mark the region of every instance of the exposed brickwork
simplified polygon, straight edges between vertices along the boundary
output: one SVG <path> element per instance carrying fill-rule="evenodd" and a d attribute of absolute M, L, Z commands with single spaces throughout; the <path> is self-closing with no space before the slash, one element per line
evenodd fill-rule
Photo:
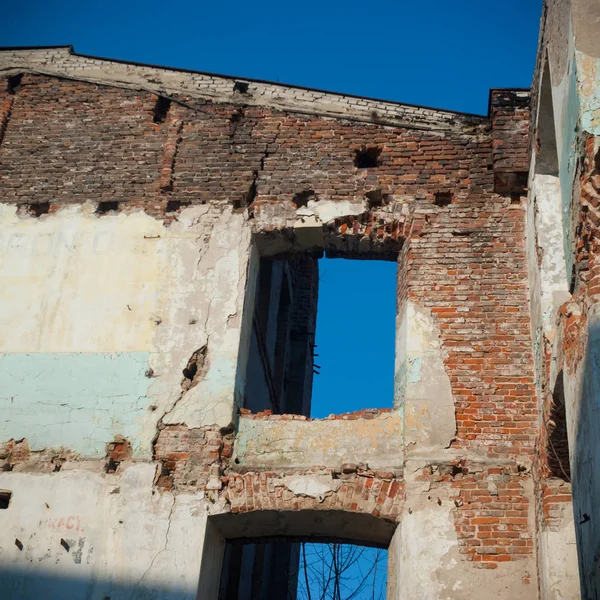
<path fill-rule="evenodd" d="M 218 430 L 197 428 L 191 429 L 184 425 L 171 425 L 163 428 L 157 437 L 154 448 L 154 458 L 159 461 L 161 468 L 157 476 L 156 484 L 161 488 L 169 490 L 176 488 L 182 492 L 187 486 L 195 489 L 220 490 L 222 486 L 220 479 L 224 471 L 225 461 L 231 457 L 232 449 L 232 434 L 222 432 Z"/>
<path fill-rule="evenodd" d="M 585 304 L 588 306 L 600 300 L 600 157 L 599 140 L 593 136 L 587 136 L 583 143 L 584 149 L 583 164 L 581 169 L 580 184 L 581 196 L 576 234 L 577 238 L 576 261 L 577 288 L 578 295 L 586 297 Z"/>
<path fill-rule="evenodd" d="M 461 553 L 466 559 L 486 568 L 496 568 L 498 562 L 512 561 L 533 554 L 533 540 L 529 525 L 529 516 L 530 504 L 524 488 L 524 482 L 529 481 L 529 476 L 523 473 L 516 464 L 502 467 L 487 467 L 462 461 L 453 465 L 430 467 L 424 470 L 420 479 L 431 482 L 432 497 L 437 486 L 450 488 L 450 499 L 455 503 L 454 520 Z"/>
<path fill-rule="evenodd" d="M 153 201 L 155 194 L 155 183 L 159 175 L 160 163 L 167 136 L 166 127 L 159 128 L 151 121 L 155 97 L 151 94 L 102 87 L 38 76 L 24 76 L 12 107 L 12 112 L 0 150 L 0 184 L 3 190 L 4 201 L 24 203 L 106 201 Z"/>
<path fill-rule="evenodd" d="M 440 134 L 291 115 L 259 108 L 246 108 L 242 113 L 236 105 L 213 104 L 187 97 L 179 99 L 195 109 L 173 103 L 166 122 L 156 124 L 152 119 L 156 95 L 36 76 L 25 76 L 13 108 L 13 114 L 0 155 L 0 175 L 8 200 L 27 202 L 35 194 L 37 201 L 127 200 L 153 202 L 156 183 L 163 192 L 171 187 L 179 200 L 246 203 L 254 183 L 257 200 L 290 201 L 300 192 L 312 190 L 317 198 L 335 200 L 363 197 L 366 193 L 379 190 L 384 194 L 420 196 L 433 202 L 435 192 L 450 191 L 457 198 L 491 183 L 489 142 L 471 134 Z M 354 165 L 356 150 L 375 144 L 381 151 L 378 168 L 362 170 Z M 103 169 L 104 177 L 97 177 L 97 168 Z"/>
<path fill-rule="evenodd" d="M 321 498 L 298 495 L 285 486 L 285 476 L 296 473 L 287 473 L 259 472 L 261 473 L 229 474 L 227 481 L 227 497 L 233 513 L 265 509 L 292 510 L 340 510 L 370 514 L 388 520 L 397 520 L 404 498 L 403 492 L 404 486 L 402 482 L 396 479 L 378 477 L 372 472 L 361 472 L 341 477 L 339 488 L 335 491 L 328 492 Z M 334 475 L 331 471 L 316 468 L 309 474 L 318 474 Z"/>
<path fill-rule="evenodd" d="M 482 195 L 472 195 L 459 206 L 453 206 L 438 216 L 422 235 L 411 239 L 410 255 L 412 259 L 408 277 L 408 297 L 420 305 L 429 307 L 438 322 L 444 347 L 447 352 L 445 367 L 451 382 L 456 408 L 457 432 L 456 446 L 486 446 L 491 456 L 515 455 L 532 452 L 536 432 L 537 408 L 532 372 L 533 361 L 531 348 L 523 235 L 525 214 L 520 205 L 512 205 L 498 197 Z"/>
<path fill-rule="evenodd" d="M 490 110 L 493 145 L 493 160 L 495 180 L 495 188 L 499 193 L 522 192 L 527 184 L 527 175 L 529 168 L 529 104 L 530 100 L 528 91 L 502 90 L 492 90 L 490 94 Z"/>
<path fill-rule="evenodd" d="M 263 106 L 306 114 L 326 115 L 332 117 L 394 125 L 406 125 L 424 130 L 459 131 L 467 129 L 476 131 L 485 127 L 486 121 L 485 117 L 391 102 L 265 82 L 240 80 L 247 88 L 244 94 L 239 92 L 238 78 L 118 62 L 86 56 L 77 56 L 70 47 L 3 50 L 0 54 L 0 67 L 8 69 L 14 68 L 39 73 L 53 73 L 60 76 L 128 88 L 149 89 L 162 94 L 166 91 L 175 95 L 184 91 L 192 97 L 218 102 L 248 106 Z"/>
<path fill-rule="evenodd" d="M 292 235 L 285 223 L 296 218 L 302 199 L 364 205 L 363 213 L 334 218 L 324 226 L 328 252 L 347 256 L 365 249 L 365 237 L 399 260 L 398 304 L 401 308 L 409 301 L 430 312 L 440 332 L 441 354 L 454 398 L 457 431 L 452 451 L 467 454 L 474 450 L 489 461 L 515 459 L 507 466 L 455 465 L 458 470 L 427 470 L 422 479 L 451 489 L 457 535 L 464 560 L 489 567 L 533 553 L 524 483 L 529 479 L 516 465 L 531 460 L 537 432 L 537 409 L 533 377 L 524 244 L 525 214 L 519 200 L 495 193 L 495 173 L 527 172 L 527 94 L 503 92 L 493 97 L 492 122 L 458 115 L 452 120 L 420 112 L 421 125 L 381 124 L 376 114 L 369 122 L 305 114 L 275 106 L 247 106 L 239 96 L 212 101 L 190 93 L 173 92 L 169 111 L 155 123 L 156 94 L 149 92 L 27 74 L 14 98 L 0 153 L 0 179 L 5 201 L 23 204 L 50 203 L 51 212 L 63 203 L 119 201 L 119 210 L 143 209 L 163 218 L 169 202 L 211 205 L 245 212 L 258 238 Z M 184 425 L 160 426 L 154 447 L 158 488 L 176 492 L 200 490 L 238 513 L 263 508 L 341 510 L 367 513 L 396 521 L 404 499 L 403 484 L 397 474 L 355 469 L 340 473 L 318 466 L 308 471 L 253 471 L 242 474 L 231 459 L 234 433 L 210 428 L 191 429 Z M 327 476 L 334 484 L 322 499 L 294 493 L 286 484 L 286 476 Z M 357 152 L 376 148 L 377 166 L 357 167 Z M 373 419 L 384 410 L 332 416 L 342 420 Z M 306 417 L 262 414 L 241 416 L 245 419 L 302 419 Z M 127 449 L 118 444 L 109 449 L 109 458 L 121 459 Z M 423 126 L 424 114 L 445 131 Z"/>
<path fill-rule="evenodd" d="M 107 456 L 106 471 L 111 473 L 116 471 L 121 462 L 131 459 L 133 452 L 130 442 L 121 436 L 117 436 L 114 441 L 109 443 L 106 448 Z"/>
<path fill-rule="evenodd" d="M 543 527 L 551 530 L 555 530 L 563 525 L 564 521 L 565 511 L 572 511 L 572 491 L 571 484 L 567 482 L 555 479 L 541 481 L 541 514 L 543 517 Z"/>
<path fill-rule="evenodd" d="M 0 471 L 31 472 L 40 472 L 44 473 L 60 471 L 65 462 L 77 460 L 77 455 L 72 451 L 62 448 L 50 448 L 39 451 L 31 451 L 29 443 L 27 439 L 16 440 L 12 439 L 0 444 Z"/>
<path fill-rule="evenodd" d="M 235 465 L 230 464 L 232 435 L 209 429 L 190 429 L 184 426 L 167 426 L 161 430 L 155 445 L 155 458 L 163 465 L 156 482 L 159 488 L 181 492 L 189 488 L 203 490 L 216 501 L 219 497 L 225 499 L 234 513 L 265 509 L 296 510 L 309 509 L 316 510 L 341 510 L 366 513 L 389 520 L 397 520 L 402 505 L 404 484 L 390 472 L 376 471 L 360 468 L 355 465 L 345 465 L 341 473 L 322 467 L 317 467 L 299 472 L 235 472 Z M 285 485 L 288 476 L 327 476 L 333 481 L 339 481 L 339 485 L 319 498 L 296 494 Z M 307 419 L 298 415 L 266 415 L 267 418 L 285 417 Z M 262 414 L 253 417 L 266 418 Z"/>

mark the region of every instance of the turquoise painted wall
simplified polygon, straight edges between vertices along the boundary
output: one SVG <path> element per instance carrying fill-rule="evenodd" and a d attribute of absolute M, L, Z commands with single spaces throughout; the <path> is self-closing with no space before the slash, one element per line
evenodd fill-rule
<path fill-rule="evenodd" d="M 149 352 L 133 352 L 129 353 L 72 353 L 0 354 L 0 440 L 27 438 L 32 450 L 63 446 L 86 456 L 95 457 L 104 456 L 106 443 L 112 441 L 116 434 L 121 434 L 131 441 L 134 449 L 138 446 L 142 420 L 147 408 L 148 401 L 146 395 L 150 380 L 144 375 L 148 368 Z"/>

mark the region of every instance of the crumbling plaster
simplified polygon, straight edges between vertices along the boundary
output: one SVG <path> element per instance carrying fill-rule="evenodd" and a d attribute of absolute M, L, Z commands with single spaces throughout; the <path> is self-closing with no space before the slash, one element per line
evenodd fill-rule
<path fill-rule="evenodd" d="M 498 563 L 493 577 L 474 563 L 465 563 L 460 553 L 456 529 L 457 490 L 444 485 L 422 480 L 418 475 L 431 465 L 426 461 L 408 459 L 405 466 L 406 499 L 398 528 L 390 546 L 391 559 L 398 565 L 398 573 L 410 573 L 410 577 L 400 577 L 395 586 L 396 595 L 390 597 L 405 600 L 416 598 L 427 600 L 487 600 L 492 597 L 509 597 L 516 600 L 529 600 L 536 595 L 530 583 L 531 575 L 536 572 L 532 557 L 523 556 L 518 561 Z M 532 487 L 526 481 L 524 487 Z"/>
<path fill-rule="evenodd" d="M 347 420 L 341 419 L 303 420 L 259 419 L 240 418 L 234 449 L 233 458 L 239 469 L 310 468 L 316 464 L 340 470 L 344 464 L 362 464 L 371 469 L 401 469 L 403 454 L 401 422 L 398 412 L 376 414 L 375 418 Z"/>
<path fill-rule="evenodd" d="M 456 424 L 454 402 L 449 378 L 444 367 L 444 356 L 439 329 L 430 310 L 420 307 L 411 301 L 407 301 L 400 314 L 396 345 L 396 403 L 401 409 L 404 421 L 404 442 L 409 453 L 443 449 L 449 447 L 456 434 Z"/>
<path fill-rule="evenodd" d="M 555 347 L 557 318 L 558 310 L 562 304 L 570 299 L 569 286 L 569 277 L 567 276 L 561 216 L 561 194 L 559 177 L 537 174 L 530 177 L 529 188 L 530 201 L 527 206 L 527 257 L 529 280 L 529 292 L 536 384 L 539 397 L 543 397 L 544 382 L 546 377 L 545 362 L 545 353 Z M 553 382 L 557 373 L 553 371 Z"/>
<path fill-rule="evenodd" d="M 67 207 L 38 219 L 18 215 L 16 205 L 1 205 L 2 221 L 0 275 L 5 283 L 0 292 L 0 300 L 6 308 L 0 317 L 0 358 L 1 398 L 4 416 L 0 418 L 0 438 L 29 437 L 33 451 L 52 445 L 65 446 L 85 456 L 104 456 L 106 443 L 119 433 L 130 440 L 137 456 L 149 456 L 158 423 L 186 422 L 192 427 L 213 425 L 226 426 L 233 420 L 233 400 L 245 283 L 251 236 L 242 216 L 227 208 L 212 209 L 204 205 L 186 208 L 170 226 L 140 211 L 96 215 L 91 204 Z M 190 388 L 182 389 L 183 371 L 194 352 L 205 347 L 204 362 Z M 56 373 L 61 373 L 62 388 L 55 386 Z"/>
<path fill-rule="evenodd" d="M 579 571 L 577 560 L 574 519 L 571 506 L 567 505 L 564 510 L 563 520 L 560 526 L 556 528 L 544 528 L 540 535 L 538 548 L 540 571 L 540 597 L 546 600 L 570 600 L 578 597 L 579 581 Z"/>
<path fill-rule="evenodd" d="M 107 476 L 98 472 L 64 471 L 59 478 L 52 475 L 0 473 L 0 487 L 12 490 L 10 509 L 0 511 L 0 573 L 3 583 L 3 594 L 7 597 L 81 597 L 120 600 L 135 598 L 170 600 L 194 600 L 196 596 L 207 510 L 202 494 L 173 496 L 169 493 L 153 494 L 154 466 L 149 464 L 125 465 L 118 476 Z"/>

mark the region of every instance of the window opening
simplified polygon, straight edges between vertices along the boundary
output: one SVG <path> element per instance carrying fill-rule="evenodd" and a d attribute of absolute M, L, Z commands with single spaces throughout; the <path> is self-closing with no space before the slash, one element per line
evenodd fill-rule
<path fill-rule="evenodd" d="M 312 397 L 311 416 L 321 418 L 333 414 L 358 411 L 365 408 L 388 408 L 393 406 L 396 320 L 396 292 L 397 262 L 381 260 L 360 260 L 323 258 L 319 262 L 319 293 L 316 328 L 316 344 L 314 360 L 320 366 L 320 373 L 314 380 Z"/>
<path fill-rule="evenodd" d="M 245 407 L 254 412 L 270 410 L 274 413 L 301 414 L 318 418 L 370 408 L 389 408 L 393 407 L 396 321 L 396 290 L 397 264 L 395 260 L 354 260 L 339 258 L 323 258 L 319 260 L 311 256 L 295 256 L 288 259 L 261 258 L 259 266 L 249 356 L 246 369 L 245 388 Z"/>

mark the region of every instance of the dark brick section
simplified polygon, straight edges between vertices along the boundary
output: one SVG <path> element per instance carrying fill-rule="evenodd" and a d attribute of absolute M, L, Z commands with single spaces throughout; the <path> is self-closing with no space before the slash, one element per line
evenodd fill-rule
<path fill-rule="evenodd" d="M 23 77 L 20 88 L 14 96 L 12 110 L 0 151 L 0 180 L 4 201 L 23 203 L 105 201 L 151 202 L 155 197 L 162 156 L 167 138 L 167 130 L 164 124 L 155 124 L 152 120 L 156 98 L 153 94 L 103 87 L 46 77 L 28 75 Z"/>
<path fill-rule="evenodd" d="M 527 175 L 529 168 L 529 137 L 530 97 L 529 92 L 510 90 L 492 90 L 490 94 L 490 111 L 493 145 L 493 163 L 495 182 L 495 190 L 499 193 L 522 193 L 527 185 Z"/>
<path fill-rule="evenodd" d="M 383 202 L 387 194 L 420 196 L 433 204 L 436 193 L 451 193 L 455 200 L 483 190 L 492 191 L 492 139 L 479 132 L 432 132 L 287 114 L 269 109 L 222 104 L 186 97 L 175 98 L 165 115 L 155 123 L 157 95 L 26 74 L 12 101 L 12 115 L 0 150 L 0 178 L 6 200 L 26 203 L 116 200 L 145 205 L 149 212 L 165 203 L 169 194 L 181 201 L 230 203 L 240 207 L 254 200 L 294 201 L 298 194 L 308 194 L 318 199 L 339 200 L 361 198 L 367 194 Z M 503 103 L 493 102 L 494 164 L 503 171 L 526 171 L 526 111 L 520 94 L 513 99 L 518 106 L 511 106 L 509 92 L 504 92 Z M 357 153 L 370 151 L 377 154 L 376 167 L 356 167 Z"/>

